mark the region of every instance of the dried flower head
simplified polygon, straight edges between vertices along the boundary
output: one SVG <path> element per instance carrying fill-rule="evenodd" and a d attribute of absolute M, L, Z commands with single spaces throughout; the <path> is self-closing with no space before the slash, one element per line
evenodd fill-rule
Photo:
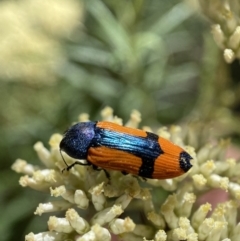
<path fill-rule="evenodd" d="M 214 145 L 199 146 L 196 154 L 194 148 L 184 144 L 184 139 L 194 140 L 188 137 L 188 132 L 185 132 L 185 138 L 183 138 L 183 132 L 180 127 L 175 126 L 169 129 L 165 128 L 158 129 L 159 133 L 183 147 L 191 154 L 193 167 L 190 171 L 182 176 L 173 179 L 159 180 L 142 180 L 130 175 L 124 175 L 116 171 L 109 171 L 112 181 L 108 180 L 104 172 L 93 170 L 91 166 L 76 166 L 68 172 L 60 172 L 65 167 L 59 152 L 59 144 L 62 137 L 58 134 L 54 134 L 50 139 L 50 151 L 39 142 L 33 146 L 41 161 L 45 165 L 44 169 L 30 164 L 23 160 L 19 159 L 11 166 L 15 172 L 26 174 L 20 178 L 20 185 L 40 191 L 48 192 L 52 196 L 58 199 L 45 203 L 40 203 L 35 212 L 36 216 L 57 211 L 63 211 L 66 215 L 62 217 L 51 216 L 48 221 L 49 231 L 36 234 L 32 233 L 26 235 L 26 241 L 41 240 L 47 241 L 54 240 L 74 240 L 81 241 L 98 240 L 109 241 L 114 234 L 122 240 L 146 240 L 162 241 L 171 240 L 203 241 L 238 240 L 240 233 L 240 226 L 237 222 L 237 210 L 239 206 L 240 192 L 238 168 L 239 164 L 233 159 L 223 160 L 222 155 L 226 148 L 228 142 L 222 141 Z M 207 202 L 197 206 L 197 202 L 202 195 L 216 188 L 221 189 L 229 194 L 229 200 L 219 204 L 212 211 L 212 205 Z M 114 116 L 111 108 L 107 107 L 101 113 L 103 119 L 121 124 L 122 120 Z M 134 111 L 126 125 L 137 128 L 141 119 L 139 112 Z M 64 153 L 65 160 L 70 163 L 75 161 Z M 85 120 L 89 117 L 85 114 L 80 116 L 80 120 Z M 141 213 L 141 221 L 136 220 Z M 169 194 L 163 198 L 164 192 Z"/>

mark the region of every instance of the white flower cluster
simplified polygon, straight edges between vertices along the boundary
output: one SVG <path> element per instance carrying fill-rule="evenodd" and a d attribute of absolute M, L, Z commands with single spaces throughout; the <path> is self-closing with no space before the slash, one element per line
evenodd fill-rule
<path fill-rule="evenodd" d="M 192 160 L 193 168 L 187 173 L 177 178 L 164 180 L 140 180 L 130 175 L 124 175 L 116 171 L 109 171 L 112 179 L 108 180 L 104 172 L 94 170 L 90 167 L 77 165 L 68 172 L 60 172 L 65 167 L 59 152 L 59 144 L 62 137 L 58 134 L 54 134 L 50 140 L 51 151 L 47 150 L 40 142 L 33 146 L 46 169 L 42 169 L 19 159 L 13 164 L 12 169 L 17 172 L 25 174 L 20 180 L 20 185 L 44 192 L 48 191 L 52 197 L 59 197 L 54 201 L 39 204 L 35 212 L 36 215 L 58 211 L 65 211 L 65 217 L 51 216 L 48 221 L 49 231 L 36 234 L 32 233 L 26 235 L 25 241 L 52 241 L 65 240 L 88 241 L 110 241 L 113 235 L 122 240 L 177 241 L 181 240 L 194 241 L 238 241 L 240 236 L 240 223 L 236 223 L 240 197 L 240 185 L 235 181 L 240 179 L 238 171 L 240 166 L 234 159 L 222 160 L 222 155 L 228 143 L 223 141 L 215 145 L 206 145 L 200 148 L 196 154 L 192 147 L 183 145 L 181 128 L 174 126 L 168 130 L 164 128 L 158 129 L 158 134 L 184 147 L 194 159 Z M 212 206 L 208 202 L 204 204 L 193 207 L 202 194 L 217 188 L 229 193 L 229 200 L 218 205 L 209 216 Z M 112 109 L 108 107 L 102 111 L 102 119 L 118 123 L 122 123 L 121 119 L 114 117 Z M 134 111 L 126 125 L 136 128 L 141 120 L 139 112 Z M 141 212 L 143 218 L 141 222 L 133 221 L 134 217 Z M 170 192 L 163 202 L 158 201 L 165 191 Z M 63 153 L 65 159 L 67 163 L 75 162 L 70 157 Z M 79 119 L 83 121 L 88 120 L 88 115 L 81 115 Z M 185 139 L 192 139 L 186 136 Z"/>
<path fill-rule="evenodd" d="M 202 9 L 204 14 L 214 23 L 212 26 L 212 31 L 214 39 L 218 46 L 223 50 L 223 54 L 224 58 L 227 63 L 231 63 L 236 58 L 240 59 L 240 21 L 239 17 L 240 9 L 240 5 L 238 0 L 213 0 L 209 1 L 203 0 L 199 0 Z"/>
<path fill-rule="evenodd" d="M 74 0 L 33 0 L 35 1 L 27 0 L 12 1 L 0 1 L 0 31 L 1 35 L 0 42 L 0 76 L 2 80 L 18 81 L 22 81 L 30 83 L 39 83 L 50 84 L 56 81 L 55 71 L 66 59 L 62 44 L 61 39 L 69 37 L 73 30 L 79 27 L 82 14 L 82 7 L 80 1 Z"/>

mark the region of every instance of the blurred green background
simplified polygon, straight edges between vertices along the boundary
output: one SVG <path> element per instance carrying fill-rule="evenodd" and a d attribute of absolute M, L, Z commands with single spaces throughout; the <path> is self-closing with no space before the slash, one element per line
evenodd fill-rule
<path fill-rule="evenodd" d="M 47 230 L 47 214 L 40 218 L 33 215 L 37 205 L 48 197 L 18 185 L 19 176 L 9 168 L 18 157 L 34 164 L 40 164 L 32 146 L 40 139 L 47 147 L 49 138 L 54 132 L 62 133 L 77 119 L 79 114 L 83 112 L 89 113 L 92 120 L 99 120 L 101 108 L 111 106 L 117 115 L 127 122 L 131 109 L 137 109 L 142 113 L 143 124 L 154 126 L 196 120 L 202 122 L 213 122 L 225 134 L 239 135 L 238 119 L 239 103 L 239 65 L 237 61 L 230 66 L 224 63 L 221 52 L 216 46 L 211 35 L 209 22 L 204 18 L 194 1 L 124 0 L 120 1 L 104 0 L 35 0 L 22 0 L 18 1 L 0 1 L 0 136 L 1 179 L 0 190 L 0 224 L 1 240 L 20 240 L 31 231 L 35 233 Z"/>

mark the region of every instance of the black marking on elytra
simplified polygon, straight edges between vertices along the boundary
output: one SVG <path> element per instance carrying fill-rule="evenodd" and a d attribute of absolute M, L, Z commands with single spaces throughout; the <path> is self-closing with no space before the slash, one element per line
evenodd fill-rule
<path fill-rule="evenodd" d="M 147 136 L 146 139 L 148 142 L 148 144 L 149 148 L 153 148 L 151 147 L 157 148 L 158 152 L 158 156 L 154 157 L 142 158 L 142 164 L 140 168 L 139 169 L 139 176 L 145 177 L 147 178 L 151 178 L 154 171 L 154 165 L 157 157 L 164 153 L 160 147 L 159 143 L 158 142 L 159 137 L 155 134 L 153 133 L 147 132 Z"/>
<path fill-rule="evenodd" d="M 139 169 L 138 175 L 146 178 L 151 178 L 154 171 L 154 165 L 155 159 L 144 159 L 143 161 L 142 159 L 142 164 L 140 168 Z"/>
<path fill-rule="evenodd" d="M 193 158 L 186 152 L 184 151 L 180 153 L 179 161 L 181 169 L 185 172 L 186 172 L 192 167 L 192 163 L 191 165 L 190 160 Z"/>

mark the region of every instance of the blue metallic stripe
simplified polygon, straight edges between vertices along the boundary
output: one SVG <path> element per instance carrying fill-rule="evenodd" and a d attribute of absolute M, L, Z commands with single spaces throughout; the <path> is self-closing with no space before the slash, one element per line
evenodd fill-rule
<path fill-rule="evenodd" d="M 159 137 L 155 134 L 147 132 L 147 137 L 140 137 L 118 132 L 96 127 L 95 132 L 95 137 L 93 138 L 91 146 L 95 147 L 102 146 L 108 147 L 114 149 L 124 151 L 139 157 L 142 159 L 142 164 L 139 170 L 139 175 L 147 178 L 151 178 L 154 171 L 154 162 L 163 152 L 158 142 Z"/>
<path fill-rule="evenodd" d="M 164 152 L 161 149 L 157 140 L 158 140 L 158 136 L 152 133 L 149 133 L 152 135 L 145 137 L 141 137 L 130 135 L 127 134 L 109 130 L 96 127 L 95 132 L 95 136 L 92 141 L 92 145 L 90 146 L 103 146 L 115 149 L 124 151 L 135 155 L 144 159 L 144 158 L 151 159 L 155 159 Z"/>

